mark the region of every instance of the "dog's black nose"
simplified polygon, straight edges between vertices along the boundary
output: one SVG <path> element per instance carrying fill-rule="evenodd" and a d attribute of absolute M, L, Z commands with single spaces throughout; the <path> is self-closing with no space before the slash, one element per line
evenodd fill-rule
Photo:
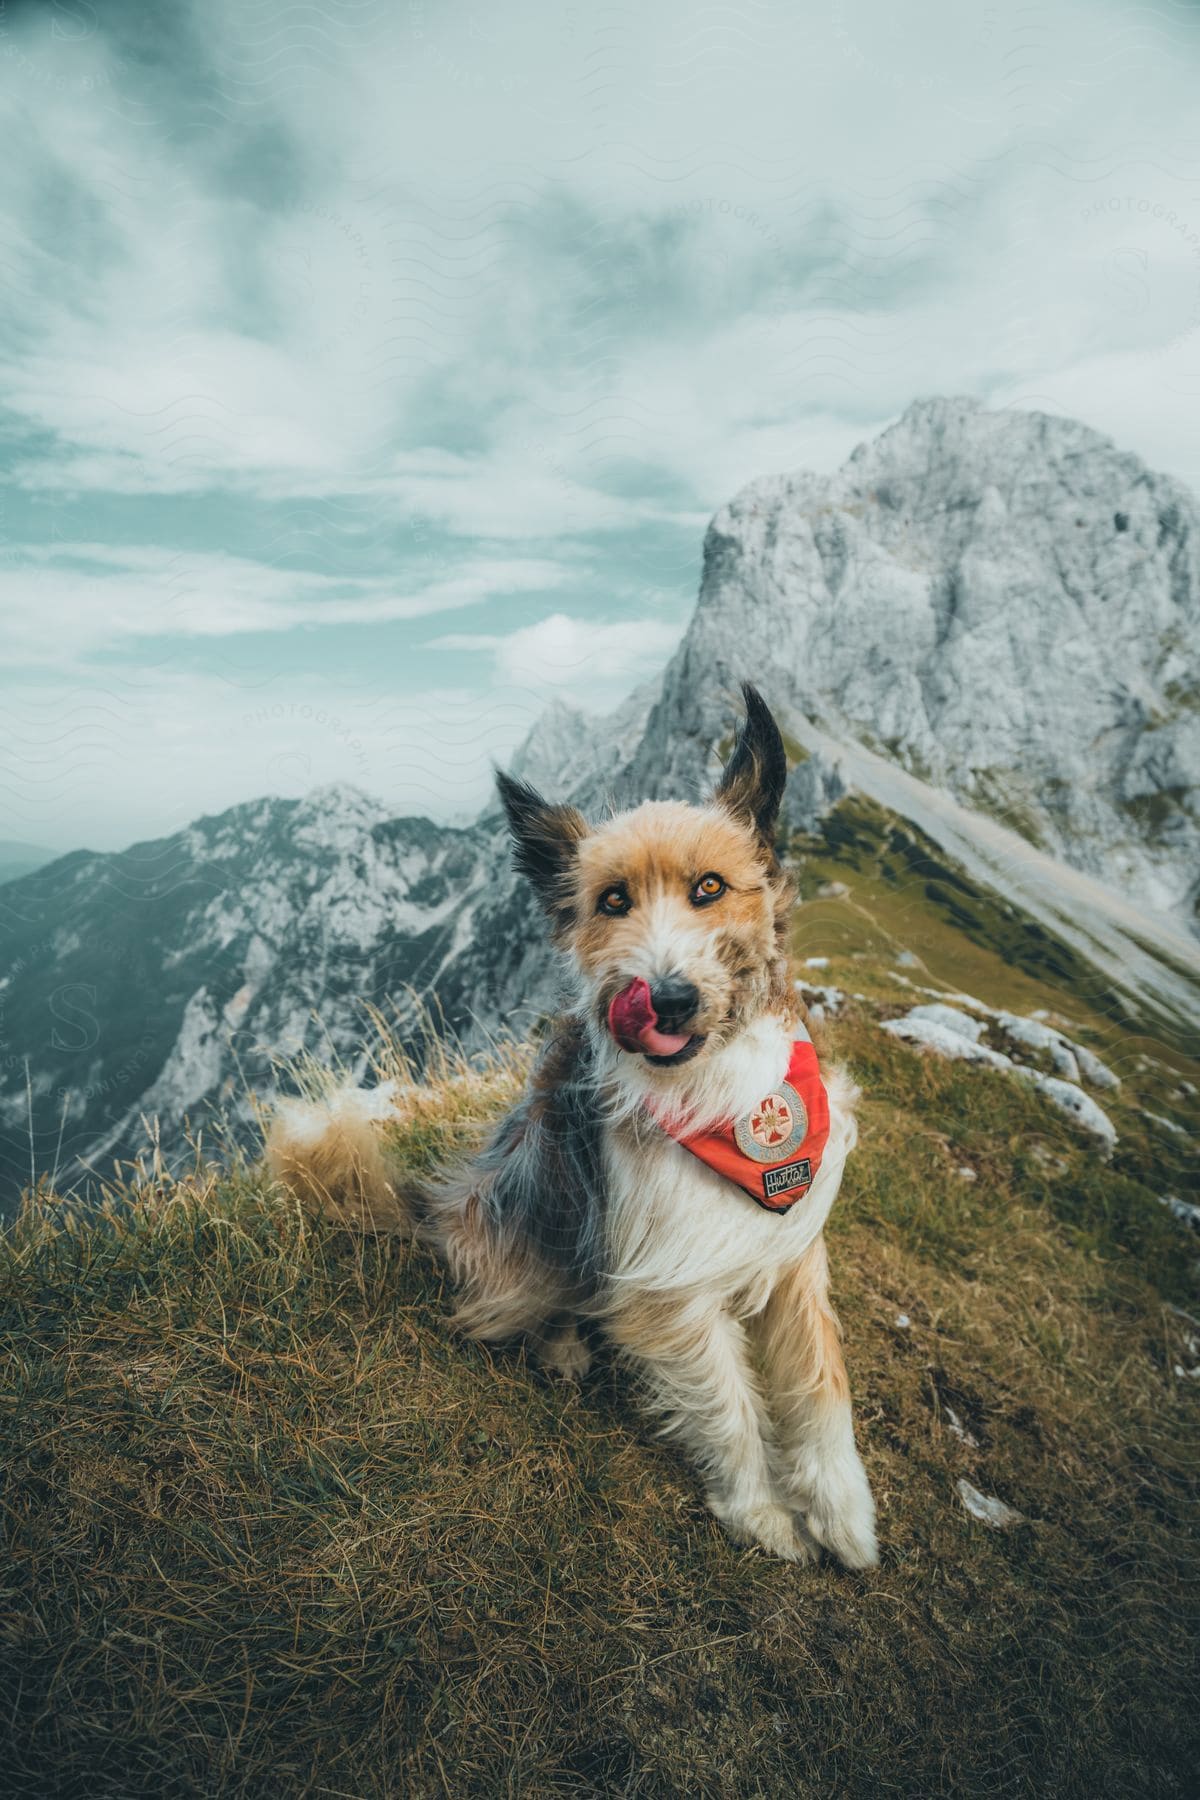
<path fill-rule="evenodd" d="M 652 984 L 650 998 L 660 1027 L 667 1031 L 678 1031 L 688 1024 L 700 1005 L 701 996 L 697 986 L 681 977 L 669 976 Z"/>

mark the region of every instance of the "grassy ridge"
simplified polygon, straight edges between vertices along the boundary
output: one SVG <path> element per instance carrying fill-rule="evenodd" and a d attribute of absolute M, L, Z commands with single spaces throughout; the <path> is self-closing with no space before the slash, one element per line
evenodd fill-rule
<path fill-rule="evenodd" d="M 1116 1157 L 1104 1165 L 1035 1091 L 1003 1076 L 924 1059 L 877 1028 L 909 999 L 890 958 L 906 942 L 926 961 L 904 978 L 972 987 L 991 1003 L 1061 1003 L 1061 991 L 965 935 L 921 889 L 851 865 L 833 847 L 804 883 L 842 871 L 854 891 L 800 912 L 803 952 L 832 957 L 819 976 L 860 994 L 827 1029 L 824 1054 L 847 1059 L 863 1084 L 862 1136 L 829 1232 L 863 1451 L 880 1504 L 883 1567 L 867 1575 L 783 1566 L 724 1541 L 682 1460 L 645 1433 L 621 1376 L 604 1358 L 581 1392 L 552 1383 L 523 1358 L 452 1341 L 439 1273 L 419 1251 L 339 1234 L 250 1171 L 140 1181 L 85 1225 L 42 1196 L 0 1247 L 1 1675 L 6 1791 L 18 1795 L 960 1795 L 1166 1796 L 1193 1792 L 1200 1733 L 1194 1716 L 1198 1388 L 1185 1377 L 1196 1243 L 1156 1200 L 1188 1179 L 1186 1141 L 1144 1112 L 1189 1123 L 1183 1064 L 1095 1009 L 1078 1028 L 1122 1072 Z M 511 1059 L 470 1085 L 448 1064 L 395 1129 L 397 1155 L 425 1168 L 504 1103 L 520 1071 Z M 1000 1534 L 968 1518 L 955 1489 L 960 1476 L 1019 1509 L 1028 1523 Z"/>
<path fill-rule="evenodd" d="M 982 983 L 990 1003 L 1020 1009 L 1059 1003 L 1106 1035 L 1112 1020 L 1130 1020 L 1131 1007 L 1080 954 L 1003 896 L 977 882 L 918 828 L 864 797 L 850 794 L 824 819 L 819 836 L 795 840 L 806 873 L 805 893 L 812 897 L 821 881 L 850 879 L 853 891 L 847 899 L 833 902 L 811 897 L 798 917 L 800 941 L 879 961 L 901 946 L 916 953 L 943 984 L 973 991 Z"/>
<path fill-rule="evenodd" d="M 64 1230 L 51 1204 L 31 1206 L 3 1254 L 4 1470 L 3 1708 L 12 1747 L 8 1791 L 33 1794 L 381 1793 L 1185 1793 L 1195 1761 L 1187 1598 L 1194 1573 L 1194 1387 L 1172 1375 L 1183 1325 L 1162 1299 L 1182 1281 L 1178 1228 L 1125 1168 L 1097 1166 L 1062 1121 L 1016 1083 L 926 1061 L 880 1035 L 863 1005 L 834 1034 L 868 1085 L 862 1146 L 833 1225 L 834 1262 L 867 1462 L 881 1503 L 884 1567 L 868 1577 L 786 1568 L 723 1541 L 683 1464 L 640 1431 L 623 1384 L 606 1364 L 581 1393 L 551 1385 L 516 1352 L 494 1356 L 449 1339 L 438 1272 L 411 1250 L 339 1236 L 248 1175 L 144 1187 L 98 1225 Z M 1019 1508 L 1032 1522 L 1009 1535 L 969 1521 L 954 1492 L 960 1474 Z M 413 1160 L 424 1160 L 440 1127 L 431 1103 L 411 1128 Z"/>

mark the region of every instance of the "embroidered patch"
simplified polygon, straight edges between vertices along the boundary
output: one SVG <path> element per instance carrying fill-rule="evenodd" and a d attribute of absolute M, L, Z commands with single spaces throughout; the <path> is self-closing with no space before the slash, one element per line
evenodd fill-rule
<path fill-rule="evenodd" d="M 746 1156 L 759 1163 L 777 1163 L 789 1156 L 803 1143 L 808 1131 L 808 1115 L 804 1104 L 792 1084 L 785 1082 L 780 1088 L 764 1097 L 757 1106 L 734 1124 L 734 1136 L 738 1149 Z"/>
<path fill-rule="evenodd" d="M 764 1209 L 781 1216 L 806 1194 L 821 1166 L 830 1131 L 829 1104 L 813 1045 L 806 1037 L 794 1040 L 785 1079 L 744 1116 L 695 1132 L 682 1131 L 661 1117 L 658 1124 L 687 1151 L 738 1188 Z M 658 1117 L 652 1103 L 647 1103 L 652 1116 Z"/>
<path fill-rule="evenodd" d="M 813 1177 L 810 1158 L 802 1158 L 792 1163 L 765 1171 L 762 1177 L 764 1196 L 768 1201 L 782 1194 L 796 1192 L 797 1199 L 811 1185 Z"/>

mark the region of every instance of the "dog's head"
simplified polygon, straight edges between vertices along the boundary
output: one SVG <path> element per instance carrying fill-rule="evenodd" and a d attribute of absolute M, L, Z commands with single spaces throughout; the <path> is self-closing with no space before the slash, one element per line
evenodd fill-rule
<path fill-rule="evenodd" d="M 731 1037 L 780 998 L 787 984 L 786 925 L 791 890 L 775 855 L 774 834 L 786 778 L 786 755 L 776 722 L 755 687 L 745 685 L 746 716 L 728 763 L 709 804 L 695 807 L 679 802 L 651 802 L 592 827 L 574 807 L 551 805 L 529 786 L 500 773 L 497 781 L 516 848 L 514 860 L 538 892 L 556 942 L 569 952 L 579 975 L 585 1007 L 599 1028 L 608 1031 L 621 1050 L 661 1069 L 690 1061 Z"/>

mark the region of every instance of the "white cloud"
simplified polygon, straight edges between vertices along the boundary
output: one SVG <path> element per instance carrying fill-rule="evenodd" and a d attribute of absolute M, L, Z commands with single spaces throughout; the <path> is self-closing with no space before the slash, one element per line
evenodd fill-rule
<path fill-rule="evenodd" d="M 31 547 L 23 563 L 0 569 L 0 645 L 10 662 L 76 663 L 92 652 L 136 639 L 217 638 L 317 627 L 367 626 L 420 618 L 564 586 L 567 573 L 562 564 L 544 558 L 483 556 L 461 559 L 453 572 L 404 585 L 383 577 L 349 579 L 271 565 L 229 555 L 181 553 L 158 547 L 57 543 L 48 547 Z"/>
<path fill-rule="evenodd" d="M 142 80 L 135 107 L 112 103 L 128 80 L 101 33 L 64 45 L 46 27 L 21 34 L 21 52 L 42 75 L 69 57 L 70 81 L 40 88 L 34 130 L 11 183 L 14 332 L 5 376 L 9 405 L 57 443 L 18 471 L 26 485 L 125 493 L 360 494 L 424 511 L 460 534 L 552 539 L 714 508 L 745 479 L 843 446 L 923 392 L 1035 381 L 1045 368 L 1179 335 L 1196 291 L 1186 235 L 1084 210 L 1111 192 L 1196 217 L 1194 166 L 1185 155 L 1195 62 L 1166 34 L 1129 36 L 1121 10 L 1064 0 L 1039 12 L 1036 31 L 984 0 L 940 0 L 911 9 L 835 4 L 824 14 L 764 5 L 748 20 L 699 20 L 683 0 L 615 20 L 533 5 L 501 25 L 478 4 L 445 12 L 423 5 L 327 24 L 320 57 L 286 26 L 266 44 L 236 5 L 205 10 L 203 38 L 227 117 L 288 132 L 297 149 L 289 192 L 262 199 L 200 147 L 178 153 L 175 84 Z M 1153 418 L 1133 408 L 1125 430 L 1132 447 L 1162 462 L 1182 435 L 1184 405 L 1167 391 Z M 88 235 L 67 234 L 45 218 L 46 172 L 73 186 Z M 665 476 L 685 497 L 660 508 Z"/>
<path fill-rule="evenodd" d="M 277 776 L 359 779 L 423 811 L 474 805 L 490 754 L 506 754 L 550 694 L 602 708 L 670 654 L 677 624 L 587 618 L 600 556 L 621 596 L 652 581 L 683 606 L 706 516 L 751 478 L 797 467 L 831 468 L 920 393 L 965 392 L 997 404 L 1067 410 L 1194 483 L 1200 476 L 1194 413 L 1200 382 L 1200 152 L 1192 154 L 1197 48 L 1180 11 L 1136 15 L 1100 0 L 1051 0 L 1033 13 L 978 0 L 700 11 L 681 0 L 620 12 L 530 4 L 324 8 L 319 34 L 285 9 L 270 30 L 233 0 L 192 9 L 190 40 L 128 14 L 136 51 L 113 51 L 122 8 L 84 9 L 97 28 L 77 36 L 43 9 L 0 9 L 0 82 L 25 104 L 6 170 L 0 384 L 16 499 L 0 523 L 9 545 L 39 516 L 74 534 L 146 535 L 135 547 L 20 545 L 0 570 L 9 665 L 73 669 L 79 685 L 6 687 L 9 748 L 33 759 L 10 835 L 39 837 L 37 806 L 78 823 L 163 818 L 271 787 Z M 246 634 L 314 628 L 309 672 L 291 682 L 295 706 L 354 716 L 372 768 L 360 771 L 332 729 L 294 711 L 253 729 L 238 723 L 245 692 L 278 692 L 284 655 L 256 673 Z M 452 672 L 441 695 L 402 699 L 375 672 L 409 641 L 382 628 L 488 603 L 487 628 L 434 639 Z M 395 580 L 377 575 L 379 544 L 418 516 L 441 561 Z M 314 567 L 284 571 L 270 560 L 286 502 L 288 542 L 297 521 Z M 325 649 L 353 639 L 363 676 L 322 674 Z M 177 668 L 185 656 L 225 661 L 240 690 Z M 541 593 L 555 613 L 513 630 L 514 603 Z M 181 540 L 259 554 L 177 553 Z"/>
<path fill-rule="evenodd" d="M 450 634 L 431 641 L 427 648 L 455 653 L 489 652 L 499 676 L 507 682 L 552 690 L 576 689 L 583 695 L 613 683 L 634 684 L 659 670 L 680 640 L 680 623 L 652 618 L 607 622 L 576 618 L 557 613 L 506 634 Z"/>

